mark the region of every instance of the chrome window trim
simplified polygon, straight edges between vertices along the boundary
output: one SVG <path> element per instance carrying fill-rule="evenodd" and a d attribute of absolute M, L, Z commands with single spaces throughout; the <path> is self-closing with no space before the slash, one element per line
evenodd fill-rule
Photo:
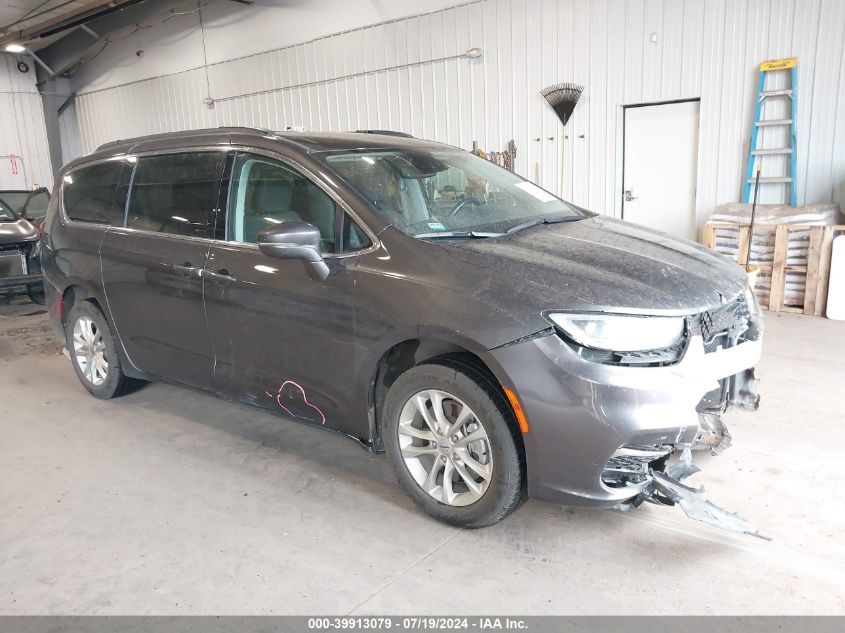
<path fill-rule="evenodd" d="M 175 240 L 195 242 L 217 242 L 212 238 L 205 238 L 201 237 L 180 235 L 178 234 L 153 231 L 122 226 L 108 226 L 107 229 L 111 232 L 128 235 L 140 235 L 155 236 Z"/>

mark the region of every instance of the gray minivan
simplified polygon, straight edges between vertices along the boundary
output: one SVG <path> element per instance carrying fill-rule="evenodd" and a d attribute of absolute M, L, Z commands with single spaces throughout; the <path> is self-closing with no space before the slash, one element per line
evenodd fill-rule
<path fill-rule="evenodd" d="M 145 379 L 185 384 L 353 438 L 373 452 L 386 452 L 405 491 L 427 513 L 454 525 L 479 528 L 504 518 L 527 496 L 557 503 L 629 508 L 647 500 L 672 504 L 683 496 L 682 469 L 667 468 L 667 460 L 677 451 L 689 463 L 689 448 L 721 449 L 730 439 L 720 416 L 731 406 L 757 407 L 755 367 L 761 353 L 762 319 L 742 269 L 699 245 L 586 211 L 473 154 L 453 147 L 393 134 L 276 133 L 239 127 L 160 135 L 111 143 L 63 168 L 57 180 L 42 239 L 42 266 L 52 322 L 67 345 L 76 375 L 94 396 L 111 399 Z"/>

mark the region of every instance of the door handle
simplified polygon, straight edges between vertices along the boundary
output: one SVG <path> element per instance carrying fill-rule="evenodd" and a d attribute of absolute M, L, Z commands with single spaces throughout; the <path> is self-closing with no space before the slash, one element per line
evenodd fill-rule
<path fill-rule="evenodd" d="M 626 190 L 623 192 L 624 196 L 624 200 L 628 202 L 635 200 L 639 197 L 633 195 L 633 188 Z"/>
<path fill-rule="evenodd" d="M 204 268 L 199 271 L 201 277 L 220 284 L 230 283 L 237 280 L 229 272 L 227 269 L 223 268 L 216 270 L 206 269 Z"/>
<path fill-rule="evenodd" d="M 191 263 L 186 261 L 179 264 L 173 264 L 171 267 L 174 272 L 188 279 L 199 277 L 201 270 L 200 268 L 192 266 Z"/>

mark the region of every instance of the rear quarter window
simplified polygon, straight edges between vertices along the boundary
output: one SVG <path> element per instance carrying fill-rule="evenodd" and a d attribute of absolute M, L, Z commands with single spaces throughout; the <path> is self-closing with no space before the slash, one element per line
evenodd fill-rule
<path fill-rule="evenodd" d="M 123 226 L 127 192 L 132 166 L 124 161 L 109 161 L 77 169 L 64 176 L 63 181 L 63 201 L 65 213 L 70 220 L 117 226 Z"/>

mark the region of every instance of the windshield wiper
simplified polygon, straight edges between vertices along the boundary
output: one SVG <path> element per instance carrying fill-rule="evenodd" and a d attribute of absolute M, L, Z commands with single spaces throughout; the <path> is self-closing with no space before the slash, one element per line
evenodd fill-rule
<path fill-rule="evenodd" d="M 470 231 L 465 230 L 463 231 L 442 231 L 417 234 L 413 237 L 420 238 L 482 238 L 499 237 L 505 234 L 503 233 L 492 232 Z"/>
<path fill-rule="evenodd" d="M 577 220 L 582 219 L 582 216 L 564 216 L 559 218 L 542 218 L 529 221 L 515 226 L 505 232 L 509 235 L 518 232 L 524 229 L 543 224 L 552 224 Z"/>

